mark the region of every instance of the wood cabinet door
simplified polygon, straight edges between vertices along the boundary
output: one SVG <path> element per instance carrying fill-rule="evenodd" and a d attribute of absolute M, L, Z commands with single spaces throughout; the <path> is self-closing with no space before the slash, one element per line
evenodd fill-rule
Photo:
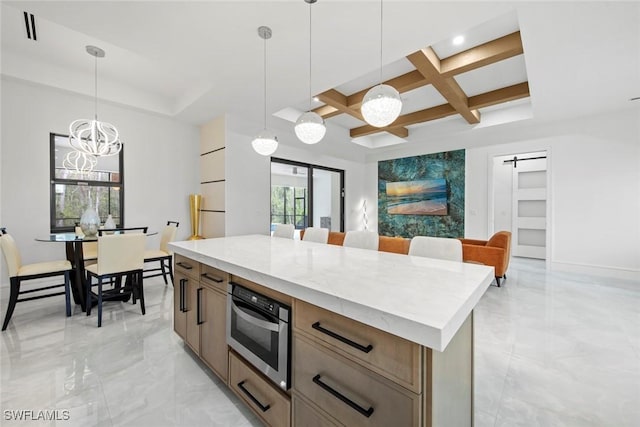
<path fill-rule="evenodd" d="M 228 349 L 226 341 L 226 295 L 204 284 L 202 294 L 203 302 L 202 300 L 203 313 L 201 313 L 200 348 L 200 356 L 211 369 L 222 379 L 226 382 L 228 375 Z"/>
<path fill-rule="evenodd" d="M 176 272 L 175 276 L 174 285 L 174 330 L 183 340 L 186 339 L 186 313 L 184 310 L 186 299 L 186 284 L 187 278 L 184 274 Z"/>
<path fill-rule="evenodd" d="M 200 350 L 200 323 L 202 315 L 202 295 L 203 289 L 199 284 L 199 282 L 187 277 L 186 286 L 187 286 L 186 295 L 186 342 L 198 355 Z"/>

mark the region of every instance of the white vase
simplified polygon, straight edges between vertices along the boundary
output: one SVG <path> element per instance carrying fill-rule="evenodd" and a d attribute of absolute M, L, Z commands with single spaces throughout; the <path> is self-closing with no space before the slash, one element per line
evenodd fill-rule
<path fill-rule="evenodd" d="M 97 212 L 93 207 L 89 206 L 84 212 L 81 217 L 80 222 L 80 226 L 85 236 L 92 237 L 97 234 L 100 223 L 100 219 Z"/>
<path fill-rule="evenodd" d="M 105 221 L 104 226 L 105 229 L 112 229 L 116 228 L 116 225 L 114 219 L 113 219 L 111 214 L 110 213 Z"/>

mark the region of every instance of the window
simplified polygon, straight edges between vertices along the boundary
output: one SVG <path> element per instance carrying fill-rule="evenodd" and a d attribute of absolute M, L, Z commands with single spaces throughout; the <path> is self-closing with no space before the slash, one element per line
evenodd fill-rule
<path fill-rule="evenodd" d="M 281 159 L 272 158 L 271 165 L 271 232 L 275 229 L 275 224 L 294 224 L 296 230 L 300 230 L 311 226 L 327 228 L 331 231 L 344 231 L 344 171 L 342 170 L 313 165 Z"/>
<path fill-rule="evenodd" d="M 82 173 L 67 170 L 62 165 L 63 160 L 68 152 L 72 150 L 69 144 L 68 136 L 51 133 L 50 138 L 50 228 L 52 233 L 59 232 L 71 232 L 79 221 L 83 213 L 90 204 L 95 208 L 103 223 L 111 213 L 117 227 L 124 227 L 124 207 L 123 148 L 118 155 L 106 157 L 99 157 L 97 164 L 92 172 Z"/>

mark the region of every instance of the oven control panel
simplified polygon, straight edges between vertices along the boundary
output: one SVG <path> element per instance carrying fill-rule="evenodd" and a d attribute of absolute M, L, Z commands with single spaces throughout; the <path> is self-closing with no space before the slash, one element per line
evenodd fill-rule
<path fill-rule="evenodd" d="M 243 300 L 251 305 L 260 309 L 277 317 L 278 317 L 280 307 L 279 303 L 269 298 L 245 288 L 235 284 L 233 286 L 233 296 L 237 297 Z"/>

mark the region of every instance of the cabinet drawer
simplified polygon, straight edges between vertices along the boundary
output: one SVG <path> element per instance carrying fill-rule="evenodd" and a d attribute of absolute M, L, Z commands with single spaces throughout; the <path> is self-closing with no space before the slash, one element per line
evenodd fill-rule
<path fill-rule="evenodd" d="M 367 367 L 416 393 L 421 393 L 421 353 L 419 345 L 404 339 L 296 299 L 294 313 L 294 327 L 323 341 L 349 358 L 353 358 Z"/>
<path fill-rule="evenodd" d="M 231 388 L 267 425 L 281 427 L 286 427 L 290 426 L 290 401 L 288 397 L 284 395 L 274 386 L 264 379 L 258 374 L 238 356 L 234 352 L 229 352 L 229 385 Z"/>
<path fill-rule="evenodd" d="M 210 285 L 226 294 L 227 292 L 228 273 L 210 266 L 201 263 L 200 268 L 200 278 L 201 282 Z"/>
<path fill-rule="evenodd" d="M 189 258 L 183 256 L 179 254 L 174 254 L 174 263 L 175 261 L 174 271 L 177 273 L 181 273 L 194 279 L 197 281 L 200 279 L 200 263 Z"/>
<path fill-rule="evenodd" d="M 295 427 L 338 427 L 341 425 L 335 423 L 315 409 L 303 399 L 295 395 L 292 398 L 292 425 Z"/>
<path fill-rule="evenodd" d="M 347 426 L 418 426 L 420 422 L 420 395 L 414 394 L 317 343 L 313 343 L 295 333 L 294 342 L 294 390 Z"/>

